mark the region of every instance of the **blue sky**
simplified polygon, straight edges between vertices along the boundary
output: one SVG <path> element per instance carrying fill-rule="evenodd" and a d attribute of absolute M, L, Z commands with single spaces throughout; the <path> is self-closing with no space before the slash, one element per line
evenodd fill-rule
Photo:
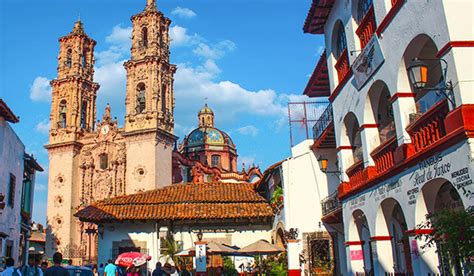
<path fill-rule="evenodd" d="M 289 155 L 289 138 L 286 102 L 304 99 L 301 94 L 322 50 L 323 37 L 303 34 L 302 28 L 311 0 L 201 0 L 185 1 L 157 0 L 158 8 L 173 21 L 170 31 L 172 38 L 171 61 L 179 66 L 175 78 L 175 90 L 176 106 L 175 112 L 176 134 L 181 138 L 197 125 L 196 114 L 207 98 L 208 105 L 215 110 L 217 127 L 229 133 L 238 147 L 239 163 L 258 164 L 263 169 Z M 101 86 L 98 95 L 98 118 L 102 115 L 106 103 L 110 102 L 113 114 L 123 123 L 125 88 L 125 72 L 122 65 L 129 57 L 131 21 L 130 16 L 139 12 L 144 8 L 146 0 L 45 0 L 41 1 L 1 0 L 0 8 L 0 95 L 20 118 L 20 123 L 13 126 L 29 152 L 34 154 L 45 169 L 45 173 L 38 174 L 33 219 L 45 223 L 46 210 L 48 158 L 43 146 L 48 140 L 50 101 L 49 81 L 56 77 L 57 57 L 59 46 L 57 39 L 71 31 L 74 23 L 79 16 L 84 24 L 86 33 L 97 41 L 95 52 L 96 63 L 95 79 Z"/>

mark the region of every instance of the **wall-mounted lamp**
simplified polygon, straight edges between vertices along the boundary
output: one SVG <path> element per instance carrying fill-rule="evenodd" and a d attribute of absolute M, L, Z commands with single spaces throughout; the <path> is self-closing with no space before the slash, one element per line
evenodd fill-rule
<path fill-rule="evenodd" d="M 455 103 L 453 92 L 453 86 L 451 81 L 446 81 L 447 69 L 448 63 L 443 59 L 425 59 L 421 60 L 415 57 L 410 63 L 407 69 L 409 80 L 411 84 L 415 89 L 420 90 L 431 90 L 436 91 L 442 93 L 451 104 L 454 109 Z M 443 79 L 441 83 L 443 85 L 440 87 L 426 87 L 428 82 L 429 70 L 428 65 L 422 60 L 428 60 L 439 61 L 445 64 L 445 66 L 442 71 L 443 71 Z"/>
<path fill-rule="evenodd" d="M 99 224 L 97 229 L 99 236 L 100 234 L 101 239 L 103 239 L 103 235 L 104 235 L 105 228 L 103 224 Z"/>
<path fill-rule="evenodd" d="M 328 166 L 328 159 L 324 158 L 325 157 L 320 157 L 318 160 L 319 166 L 321 171 L 326 174 L 332 174 L 336 175 L 341 182 L 342 182 L 341 177 L 340 178 L 341 172 L 339 171 L 329 171 L 327 170 Z"/>
<path fill-rule="evenodd" d="M 198 241 L 201 242 L 203 237 L 203 234 L 201 230 L 199 230 L 199 232 L 197 234 Z"/>

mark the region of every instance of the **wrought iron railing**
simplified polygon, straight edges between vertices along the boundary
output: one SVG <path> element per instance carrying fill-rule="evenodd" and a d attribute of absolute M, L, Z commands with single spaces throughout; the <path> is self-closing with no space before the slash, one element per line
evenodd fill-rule
<path fill-rule="evenodd" d="M 328 104 L 327 108 L 325 110 L 322 114 L 317 120 L 314 126 L 313 127 L 313 136 L 314 140 L 317 140 L 322 134 L 326 129 L 331 122 L 333 122 L 333 114 L 332 105 Z"/>
<path fill-rule="evenodd" d="M 333 212 L 342 207 L 338 197 L 337 191 L 335 191 L 335 192 L 325 198 L 321 201 L 322 209 L 322 215 L 325 216 L 328 214 Z"/>

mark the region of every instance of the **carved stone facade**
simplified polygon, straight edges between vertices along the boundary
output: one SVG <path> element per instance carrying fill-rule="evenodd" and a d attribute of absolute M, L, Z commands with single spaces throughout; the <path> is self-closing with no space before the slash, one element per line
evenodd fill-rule
<path fill-rule="evenodd" d="M 49 143 L 46 147 L 49 154 L 48 209 L 48 223 L 46 253 L 50 258 L 57 249 L 72 258 L 75 264 L 80 264 L 97 256 L 97 232 L 94 233 L 95 226 L 80 222 L 72 214 L 95 201 L 146 190 L 155 189 L 172 183 L 172 151 L 176 138 L 173 133 L 174 126 L 173 109 L 174 104 L 173 85 L 173 77 L 176 67 L 169 63 L 169 45 L 168 28 L 171 21 L 157 10 L 154 1 L 149 0 L 143 12 L 132 17 L 133 29 L 131 59 L 124 64 L 127 71 L 127 85 L 125 127 L 120 129 L 117 120 L 112 119 L 110 105 L 106 107 L 102 120 L 96 122 L 96 96 L 99 85 L 93 82 L 94 48 L 96 42 L 87 36 L 80 21 L 76 22 L 72 32 L 59 39 L 60 49 L 58 60 L 58 78 L 51 81 L 52 91 L 51 126 Z"/>

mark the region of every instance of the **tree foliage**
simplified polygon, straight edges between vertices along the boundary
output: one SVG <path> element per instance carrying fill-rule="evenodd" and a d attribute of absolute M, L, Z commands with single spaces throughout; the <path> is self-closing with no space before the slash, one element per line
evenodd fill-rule
<path fill-rule="evenodd" d="M 474 255 L 474 215 L 463 209 L 444 209 L 432 214 L 427 214 L 425 222 L 416 227 L 423 233 L 417 235 L 416 238 L 425 242 L 421 249 L 436 247 L 438 254 L 447 259 L 457 272 L 460 269 L 459 264 L 469 262 L 470 257 Z"/>

